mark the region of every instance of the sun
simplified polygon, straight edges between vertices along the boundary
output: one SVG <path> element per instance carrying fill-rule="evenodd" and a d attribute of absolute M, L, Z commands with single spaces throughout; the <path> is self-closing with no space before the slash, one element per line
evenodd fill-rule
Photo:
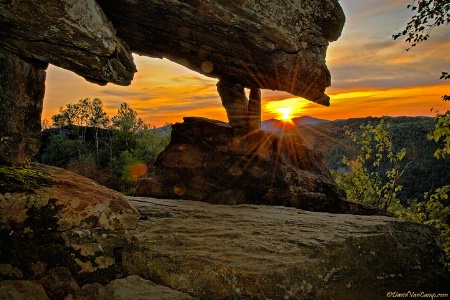
<path fill-rule="evenodd" d="M 290 108 L 280 108 L 276 111 L 278 111 L 280 115 L 279 114 L 279 119 L 283 121 L 291 121 L 292 117 L 291 115 L 292 111 L 292 109 Z"/>

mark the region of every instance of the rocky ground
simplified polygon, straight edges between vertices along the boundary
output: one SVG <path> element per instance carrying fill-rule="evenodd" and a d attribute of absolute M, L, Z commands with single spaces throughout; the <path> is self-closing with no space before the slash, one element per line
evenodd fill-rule
<path fill-rule="evenodd" d="M 226 206 L 209 204 L 200 202 L 143 198 L 130 198 L 132 204 L 136 206 L 141 214 L 141 220 L 136 230 L 129 233 L 134 246 L 122 254 L 123 268 L 127 274 L 138 274 L 148 279 L 187 293 L 199 299 L 384 299 L 389 291 L 415 289 L 436 291 L 445 288 L 446 275 L 440 260 L 442 253 L 436 242 L 437 235 L 431 227 L 383 216 L 361 216 L 310 212 L 292 208 L 249 205 Z"/>
<path fill-rule="evenodd" d="M 215 205 L 199 201 L 171 200 L 137 197 L 126 198 L 91 181 L 64 170 L 40 165 L 34 165 L 13 178 L 7 169 L 1 169 L 2 183 L 20 178 L 24 180 L 11 191 L 12 182 L 0 186 L 0 299 L 363 299 L 385 299 L 387 292 L 405 291 L 448 292 L 449 277 L 445 269 L 437 232 L 431 227 L 384 216 L 363 216 L 306 211 L 287 207 L 243 204 L 239 205 Z"/>

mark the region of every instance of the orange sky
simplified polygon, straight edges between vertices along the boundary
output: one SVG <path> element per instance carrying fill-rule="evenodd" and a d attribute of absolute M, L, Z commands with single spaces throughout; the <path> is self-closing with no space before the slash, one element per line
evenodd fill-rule
<path fill-rule="evenodd" d="M 395 41 L 390 37 L 403 29 L 410 15 L 406 7 L 412 0 L 399 1 L 385 0 L 339 0 L 348 18 L 341 38 L 330 45 L 327 56 L 327 64 L 332 75 L 332 86 L 326 90 L 331 99 L 331 107 L 324 107 L 283 92 L 263 91 L 263 120 L 281 116 L 277 110 L 281 108 L 291 108 L 293 116 L 307 115 L 330 120 L 370 116 L 434 116 L 436 111 L 444 112 L 450 108 L 450 104 L 441 100 L 442 94 L 450 94 L 450 83 L 438 79 L 442 71 L 450 71 L 450 57 L 447 52 L 450 40 L 449 27 L 438 28 L 433 31 L 430 40 L 408 52 L 403 50 L 408 46 L 400 40 Z M 44 104 L 43 119 L 50 120 L 52 115 L 57 114 L 59 106 L 64 106 L 68 103 L 74 103 L 83 98 L 101 98 L 109 115 L 114 115 L 122 102 L 127 102 L 149 124 L 159 126 L 169 123 L 181 122 L 183 116 L 200 116 L 226 121 L 226 114 L 216 90 L 216 79 L 206 77 L 166 60 L 142 57 L 135 55 L 135 60 L 138 70 L 131 85 L 126 87 L 112 85 L 98 86 L 87 82 L 82 78 L 68 71 L 52 66 L 48 68 Z"/>

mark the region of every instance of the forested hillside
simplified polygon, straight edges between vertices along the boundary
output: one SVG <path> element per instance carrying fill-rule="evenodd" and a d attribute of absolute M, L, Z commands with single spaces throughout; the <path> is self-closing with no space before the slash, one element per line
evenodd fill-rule
<path fill-rule="evenodd" d="M 70 104 L 60 108 L 60 113 L 51 117 L 53 127 L 43 131 L 41 135 L 41 149 L 34 159 L 38 162 L 67 169 L 76 173 L 94 180 L 103 185 L 126 194 L 133 194 L 139 178 L 152 172 L 152 163 L 169 142 L 171 126 L 169 125 L 159 128 L 155 128 L 148 125 L 138 116 L 137 112 L 126 103 L 122 103 L 115 116 L 109 118 L 103 110 L 102 100 L 85 98 L 74 104 Z"/>
<path fill-rule="evenodd" d="M 433 141 L 428 141 L 427 136 L 434 128 L 434 118 L 422 117 L 385 117 L 385 122 L 391 124 L 390 129 L 394 146 L 398 150 L 405 148 L 407 152 L 401 163 L 405 166 L 409 163 L 400 183 L 404 189 L 399 192 L 398 196 L 402 202 L 415 198 L 419 200 L 423 199 L 423 194 L 450 183 L 450 160 L 437 160 L 433 155 L 438 145 Z M 349 172 L 348 168 L 342 161 L 343 156 L 354 160 L 357 151 L 357 147 L 346 134 L 346 130 L 358 131 L 361 125 L 368 124 L 376 124 L 380 123 L 380 118 L 368 117 L 336 121 L 312 125 L 302 125 L 289 131 L 303 136 L 305 143 L 321 152 L 330 170 L 341 172 Z"/>

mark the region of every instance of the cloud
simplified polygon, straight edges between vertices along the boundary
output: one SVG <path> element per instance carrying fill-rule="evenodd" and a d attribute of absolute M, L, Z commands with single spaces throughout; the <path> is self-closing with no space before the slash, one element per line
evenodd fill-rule
<path fill-rule="evenodd" d="M 124 98 L 122 99 L 127 99 L 131 98 L 139 100 L 147 100 L 153 97 L 152 96 L 152 95 L 148 93 L 142 92 L 144 91 L 126 90 L 120 90 L 106 89 L 102 91 L 101 92 L 102 95 L 110 96 Z"/>

